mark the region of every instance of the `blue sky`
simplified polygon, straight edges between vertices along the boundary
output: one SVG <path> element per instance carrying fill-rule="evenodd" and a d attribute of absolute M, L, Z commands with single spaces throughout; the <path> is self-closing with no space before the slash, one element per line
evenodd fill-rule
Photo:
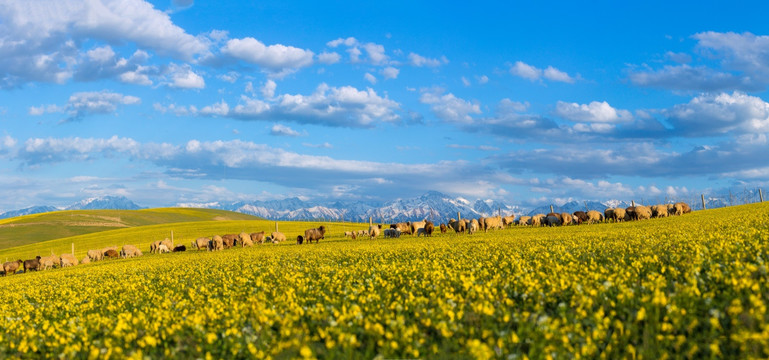
<path fill-rule="evenodd" d="M 570 2 L 539 4 L 504 2 L 447 3 L 443 2 L 291 2 L 95 1 L 0 1 L 0 181 L 0 211 L 41 204 L 64 205 L 92 196 L 123 195 L 144 206 L 275 199 L 295 196 L 316 200 L 383 200 L 415 196 L 434 190 L 469 198 L 491 198 L 522 206 L 575 199 L 682 199 L 725 188 L 766 186 L 769 173 L 769 105 L 765 100 L 769 83 L 769 33 L 765 3 L 647 2 L 631 5 L 605 1 L 587 5 Z"/>

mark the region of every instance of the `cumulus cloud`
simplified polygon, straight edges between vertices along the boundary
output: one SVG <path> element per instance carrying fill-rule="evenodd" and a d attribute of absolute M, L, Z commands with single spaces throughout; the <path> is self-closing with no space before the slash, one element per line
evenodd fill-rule
<path fill-rule="evenodd" d="M 262 87 L 261 90 L 262 95 L 266 98 L 269 99 L 274 97 L 277 85 L 274 80 L 268 79 Z"/>
<path fill-rule="evenodd" d="M 432 58 L 428 58 L 412 52 L 408 54 L 409 63 L 414 66 L 419 67 L 437 67 L 443 64 L 448 63 L 448 60 L 444 57 L 441 59 Z"/>
<path fill-rule="evenodd" d="M 34 165 L 46 163 L 53 163 L 67 161 L 81 161 L 90 160 L 96 157 L 108 157 L 120 153 L 131 156 L 135 155 L 139 155 L 141 149 L 139 143 L 132 139 L 114 136 L 108 139 L 88 138 L 73 137 L 75 138 L 31 138 L 26 141 L 19 151 L 18 156 L 21 161 L 28 165 Z"/>
<path fill-rule="evenodd" d="M 440 119 L 448 122 L 468 124 L 473 122 L 472 114 L 482 114 L 479 103 L 467 101 L 457 97 L 453 93 L 443 94 L 442 89 L 431 89 L 423 92 L 419 100 L 421 103 L 431 105 L 431 111 Z"/>
<path fill-rule="evenodd" d="M 377 80 L 375 76 L 369 73 L 365 73 L 367 74 L 364 74 L 364 79 L 370 83 L 372 84 L 376 84 Z"/>
<path fill-rule="evenodd" d="M 305 132 L 301 133 L 287 126 L 280 124 L 274 124 L 271 129 L 270 134 L 276 136 L 283 136 L 294 137 L 305 136 L 308 134 Z"/>
<path fill-rule="evenodd" d="M 103 53 L 93 52 L 80 57 L 80 46 L 92 40 L 110 43 L 134 43 L 141 49 L 148 49 L 160 54 L 183 60 L 192 60 L 195 56 L 207 53 L 208 44 L 199 38 L 186 33 L 183 29 L 173 24 L 167 14 L 154 8 L 150 3 L 139 0 L 79 2 L 72 1 L 56 1 L 10 2 L 0 8 L 0 52 L 3 56 L 0 60 L 0 86 L 13 87 L 31 81 L 41 81 L 61 83 L 71 78 L 76 72 L 88 77 L 88 71 L 78 71 L 78 66 L 82 61 L 86 67 L 97 65 L 101 60 L 104 73 L 113 71 L 122 64 L 110 64 L 109 52 L 105 47 Z M 137 71 L 126 64 L 125 72 Z M 123 79 L 132 80 L 131 75 L 124 75 Z"/>
<path fill-rule="evenodd" d="M 575 83 L 575 78 L 567 73 L 551 66 L 549 66 L 543 70 L 534 66 L 525 63 L 521 61 L 516 61 L 509 70 L 512 75 L 524 78 L 533 81 L 538 81 L 543 78 L 552 81 L 571 83 Z"/>
<path fill-rule="evenodd" d="M 327 64 L 333 64 L 337 63 L 341 60 L 341 56 L 338 53 L 334 52 L 323 52 L 318 55 L 318 60 L 320 63 Z"/>
<path fill-rule="evenodd" d="M 398 77 L 400 70 L 396 68 L 388 66 L 380 71 L 380 72 L 384 78 L 384 79 L 388 80 L 389 79 L 395 79 Z"/>
<path fill-rule="evenodd" d="M 54 104 L 45 106 L 36 107 L 32 107 L 28 110 L 30 115 L 42 115 L 46 113 L 53 113 L 66 112 L 69 116 L 64 121 L 71 121 L 80 120 L 90 115 L 115 113 L 119 105 L 138 105 L 141 101 L 138 97 L 111 92 L 106 90 L 99 92 L 79 92 L 71 95 L 66 105 L 60 106 Z"/>
<path fill-rule="evenodd" d="M 720 90 L 734 89 L 755 90 L 757 87 L 750 78 L 739 77 L 727 72 L 722 72 L 703 66 L 699 66 L 693 67 L 687 64 L 680 65 L 666 65 L 659 69 L 630 70 L 629 78 L 632 83 L 639 86 L 679 90 L 722 91 Z"/>
<path fill-rule="evenodd" d="M 390 63 L 389 56 L 386 55 L 384 46 L 382 45 L 371 42 L 363 43 L 352 37 L 340 38 L 327 42 L 326 45 L 332 48 L 336 48 L 340 46 L 345 46 L 350 57 L 350 62 L 355 63 L 362 62 L 361 56 L 363 55 L 363 51 L 365 51 L 369 63 L 376 65 L 386 65 Z"/>
<path fill-rule="evenodd" d="M 221 50 L 222 53 L 261 67 L 274 74 L 283 75 L 313 64 L 314 54 L 312 51 L 284 45 L 278 44 L 268 46 L 256 39 L 251 37 L 247 37 L 242 39 L 230 39 Z"/>
<path fill-rule="evenodd" d="M 194 72 L 189 65 L 177 66 L 179 65 L 172 64 L 169 69 L 169 74 L 170 80 L 168 84 L 170 87 L 182 89 L 203 89 L 205 86 L 205 81 L 202 76 Z"/>
<path fill-rule="evenodd" d="M 731 133 L 741 134 L 764 133 L 769 133 L 769 104 L 759 98 L 739 92 L 735 92 L 731 94 L 724 93 L 716 94 L 703 94 L 692 99 L 689 103 L 676 105 L 663 111 L 678 134 L 691 137 L 716 136 Z"/>
<path fill-rule="evenodd" d="M 360 90 L 351 86 L 333 87 L 321 83 L 316 89 L 314 93 L 308 95 L 296 94 L 284 94 L 278 95 L 266 101 L 242 95 L 239 103 L 230 109 L 224 101 L 204 108 L 200 111 L 200 115 L 212 115 L 225 116 L 243 120 L 273 120 L 277 118 L 304 124 L 313 124 L 336 127 L 373 127 L 378 122 L 392 122 L 400 120 L 398 112 L 400 105 L 396 102 L 386 97 L 381 97 L 372 89 Z"/>
<path fill-rule="evenodd" d="M 558 101 L 555 112 L 556 115 L 568 120 L 576 122 L 599 123 L 614 123 L 627 122 L 632 120 L 632 115 L 628 110 L 616 109 L 609 105 L 606 101 L 600 102 L 594 101 L 587 104 L 568 103 L 562 101 Z"/>
<path fill-rule="evenodd" d="M 329 149 L 333 148 L 333 145 L 327 142 L 326 142 L 319 144 L 305 143 L 301 144 L 306 147 L 315 148 Z"/>

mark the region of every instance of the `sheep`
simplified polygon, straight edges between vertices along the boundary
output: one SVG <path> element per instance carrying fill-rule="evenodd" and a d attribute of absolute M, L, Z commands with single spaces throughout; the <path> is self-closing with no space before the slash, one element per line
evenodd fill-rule
<path fill-rule="evenodd" d="M 141 256 L 144 254 L 135 246 L 131 245 L 123 245 L 121 253 L 121 256 L 125 258 L 129 258 Z"/>
<path fill-rule="evenodd" d="M 108 250 L 104 252 L 104 256 L 112 259 L 116 259 L 120 257 L 119 252 L 113 249 L 108 249 Z M 163 252 L 162 249 L 165 249 L 165 252 L 168 252 L 168 248 L 164 246 L 166 244 L 162 244 L 158 246 L 158 251 Z"/>
<path fill-rule="evenodd" d="M 466 225 L 465 219 L 458 221 L 454 219 L 450 219 L 448 225 L 450 227 L 454 229 L 455 233 L 463 233 L 465 232 L 467 228 L 467 223 Z"/>
<path fill-rule="evenodd" d="M 310 244 L 313 240 L 317 244 L 320 239 L 324 239 L 325 234 L 326 230 L 325 226 L 321 225 L 319 228 L 307 229 L 304 236 L 305 240 Z"/>
<path fill-rule="evenodd" d="M 629 220 L 629 216 L 624 208 L 615 208 L 612 213 L 612 217 L 615 222 L 620 222 Z"/>
<path fill-rule="evenodd" d="M 174 248 L 173 240 L 172 242 L 169 238 L 165 238 L 165 239 L 161 241 L 157 241 L 153 242 L 150 246 L 150 251 L 151 253 L 155 253 L 158 251 L 158 247 L 160 244 L 164 244 L 168 250 Z M 103 251 L 104 251 L 108 250 L 107 249 L 106 247 Z"/>
<path fill-rule="evenodd" d="M 19 260 L 15 261 L 7 262 L 3 263 L 3 269 L 4 271 L 3 276 L 5 276 L 9 274 L 15 274 L 22 265 L 25 262 L 21 260 Z"/>
<path fill-rule="evenodd" d="M 606 208 L 604 211 L 604 220 L 608 222 L 610 219 L 614 219 L 614 208 Z"/>
<path fill-rule="evenodd" d="M 533 216 L 532 216 L 530 220 L 530 225 L 535 226 L 543 226 L 545 225 L 545 221 L 546 215 L 544 214 L 537 214 Z"/>
<path fill-rule="evenodd" d="M 40 256 L 36 256 L 36 258 L 29 260 L 25 260 L 23 263 L 23 268 L 25 274 L 28 270 L 33 270 L 37 271 L 40 266 L 40 261 L 41 257 Z"/>
<path fill-rule="evenodd" d="M 242 248 L 242 243 L 246 240 L 250 240 L 250 234 L 249 234 L 245 232 L 242 232 L 238 234 L 238 237 L 234 244 L 234 246 L 237 246 L 238 243 L 240 243 Z"/>
<path fill-rule="evenodd" d="M 637 217 L 635 211 L 635 206 L 630 206 L 625 209 L 626 213 L 626 218 L 629 220 L 637 220 Z"/>
<path fill-rule="evenodd" d="M 672 216 L 673 215 L 675 215 L 675 209 L 674 204 L 668 204 L 666 205 L 668 212 L 668 214 Z"/>
<path fill-rule="evenodd" d="M 604 215 L 599 212 L 594 210 L 589 210 L 586 214 L 588 218 L 588 223 L 599 223 L 603 221 L 603 216 Z"/>
<path fill-rule="evenodd" d="M 497 216 L 484 218 L 484 222 L 480 224 L 482 229 L 486 232 L 490 229 L 503 229 L 503 225 L 501 216 Z"/>
<path fill-rule="evenodd" d="M 237 239 L 240 236 L 236 234 L 226 234 L 222 236 L 223 244 L 223 245 L 225 249 L 229 249 L 236 245 Z"/>
<path fill-rule="evenodd" d="M 305 238 L 301 235 L 298 235 L 297 238 L 297 244 L 300 245 L 303 243 L 304 239 Z"/>
<path fill-rule="evenodd" d="M 473 219 L 472 219 L 467 229 L 468 234 L 472 234 L 480 230 L 480 224 L 479 220 Z"/>
<path fill-rule="evenodd" d="M 423 228 L 419 228 L 418 230 L 417 228 L 417 232 L 416 236 L 418 237 L 421 236 L 425 236 L 426 238 L 426 230 Z"/>
<path fill-rule="evenodd" d="M 42 270 L 53 269 L 56 265 L 61 263 L 61 261 L 60 257 L 53 255 L 49 256 L 39 258 L 39 266 L 38 270 Z"/>
<path fill-rule="evenodd" d="M 675 215 L 680 215 L 687 214 L 691 212 L 691 209 L 689 205 L 683 202 L 678 202 L 673 205 Z"/>
<path fill-rule="evenodd" d="M 370 239 L 374 239 L 380 235 L 381 231 L 381 225 L 371 225 L 369 228 L 369 237 Z"/>
<path fill-rule="evenodd" d="M 578 217 L 577 216 L 572 214 L 571 216 L 572 220 L 570 221 L 576 225 L 581 225 L 582 220 Z"/>
<path fill-rule="evenodd" d="M 580 225 L 582 223 L 588 222 L 588 220 L 589 220 L 586 212 L 582 211 L 575 211 L 573 214 L 573 215 L 578 217 L 580 221 L 579 220 Z"/>
<path fill-rule="evenodd" d="M 186 246 L 184 245 L 178 245 L 180 246 L 176 246 L 172 251 L 173 252 L 182 252 L 186 251 Z"/>
<path fill-rule="evenodd" d="M 389 238 L 393 237 L 393 230 L 395 229 L 390 228 L 386 228 L 388 229 L 383 229 L 382 232 L 384 238 Z"/>
<path fill-rule="evenodd" d="M 205 237 L 199 237 L 191 243 L 191 247 L 196 249 L 200 251 L 200 250 L 207 249 L 208 245 L 211 240 L 209 238 Z"/>
<path fill-rule="evenodd" d="M 420 228 L 424 228 L 426 224 L 425 220 L 421 221 L 413 222 L 409 223 L 409 227 L 412 235 L 414 235 L 419 236 L 418 231 Z"/>
<path fill-rule="evenodd" d="M 565 226 L 571 224 L 573 220 L 573 215 L 565 212 L 560 214 L 561 225 Z"/>
<path fill-rule="evenodd" d="M 426 236 L 431 237 L 433 232 L 434 232 L 435 227 L 432 221 L 425 221 L 425 225 L 424 227 L 426 235 Z"/>
<path fill-rule="evenodd" d="M 251 247 L 254 245 L 252 239 L 251 241 L 250 237 L 244 240 L 241 240 L 241 247 Z"/>
<path fill-rule="evenodd" d="M 259 232 L 255 232 L 250 234 L 251 241 L 255 244 L 261 244 L 264 242 L 265 238 L 265 232 L 263 231 Z"/>
<path fill-rule="evenodd" d="M 406 222 L 402 222 L 400 223 L 393 224 L 392 223 L 391 228 L 397 229 L 403 234 L 412 234 L 410 226 L 410 223 Z"/>
<path fill-rule="evenodd" d="M 502 218 L 502 223 L 504 227 L 509 227 L 515 224 L 515 216 L 513 215 L 509 216 L 507 216 Z"/>
<path fill-rule="evenodd" d="M 83 258 L 80 262 L 82 264 L 89 264 L 91 261 L 90 257 L 87 256 Z"/>
<path fill-rule="evenodd" d="M 663 204 L 658 204 L 660 205 L 655 205 L 651 207 L 652 212 L 652 216 L 656 218 L 660 218 L 669 216 L 668 208 L 667 205 Z"/>
<path fill-rule="evenodd" d="M 447 228 L 446 224 L 442 223 L 441 223 L 439 227 L 441 233 L 445 233 L 447 232 Z"/>
<path fill-rule="evenodd" d="M 271 233 L 271 237 L 274 243 L 275 242 L 282 242 L 286 241 L 286 235 L 281 232 L 275 231 Z"/>
<path fill-rule="evenodd" d="M 359 237 L 364 236 L 368 236 L 368 234 L 367 230 L 360 230 L 357 232 L 357 236 Z"/>
<path fill-rule="evenodd" d="M 223 250 L 224 245 L 222 237 L 218 235 L 214 235 L 212 238 L 211 242 L 209 242 L 209 250 L 214 251 Z"/>
<path fill-rule="evenodd" d="M 561 224 L 561 220 L 559 216 L 554 215 L 550 215 L 545 217 L 545 225 L 550 227 L 555 226 L 560 226 Z"/>
<path fill-rule="evenodd" d="M 530 222 L 531 216 L 520 216 L 520 218 L 518 220 L 518 225 L 530 225 Z"/>
<path fill-rule="evenodd" d="M 103 259 L 103 252 L 102 252 L 99 250 L 89 250 L 87 253 L 87 255 L 91 262 L 92 261 L 99 261 Z"/>
<path fill-rule="evenodd" d="M 344 233 L 344 237 L 353 237 L 354 233 L 351 231 L 345 231 Z"/>
<path fill-rule="evenodd" d="M 642 205 L 640 205 L 635 207 L 635 211 L 636 217 L 637 220 L 641 220 L 650 219 L 652 216 L 652 212 L 650 208 Z"/>

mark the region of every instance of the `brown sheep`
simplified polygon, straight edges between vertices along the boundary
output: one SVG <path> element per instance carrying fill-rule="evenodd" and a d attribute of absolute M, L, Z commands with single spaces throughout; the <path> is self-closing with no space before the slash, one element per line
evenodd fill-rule
<path fill-rule="evenodd" d="M 127 258 L 138 257 L 143 255 L 143 254 L 139 248 L 135 246 L 131 245 L 123 245 L 121 253 L 120 253 L 122 257 Z"/>
<path fill-rule="evenodd" d="M 303 244 L 304 238 L 302 235 L 298 235 L 297 238 L 297 244 L 299 245 Z"/>
<path fill-rule="evenodd" d="M 70 254 L 62 254 L 60 258 L 60 265 L 62 268 L 65 267 L 74 266 L 78 265 L 78 261 L 76 257 L 74 255 Z"/>
<path fill-rule="evenodd" d="M 544 220 L 547 216 L 544 214 L 537 214 L 533 216 L 532 216 L 530 220 L 530 225 L 538 227 L 539 226 L 544 226 Z"/>
<path fill-rule="evenodd" d="M 89 250 L 87 253 L 87 255 L 91 261 L 98 261 L 103 259 L 103 252 L 102 252 L 99 250 Z"/>
<path fill-rule="evenodd" d="M 502 222 L 504 227 L 509 227 L 515 224 L 515 215 L 511 215 L 502 218 Z"/>
<path fill-rule="evenodd" d="M 446 233 L 448 228 L 446 224 L 442 223 L 439 226 L 440 232 L 442 233 Z"/>
<path fill-rule="evenodd" d="M 224 245 L 222 237 L 218 235 L 214 235 L 212 238 L 211 242 L 209 244 L 209 250 L 214 251 L 223 250 Z"/>
<path fill-rule="evenodd" d="M 255 232 L 250 234 L 251 241 L 255 244 L 260 244 L 264 243 L 265 239 L 265 233 L 266 232 L 263 231 L 259 232 Z"/>
<path fill-rule="evenodd" d="M 224 234 L 226 235 L 222 235 L 223 245 L 225 249 L 229 249 L 233 247 L 236 243 L 236 239 L 240 236 L 236 234 Z"/>
<path fill-rule="evenodd" d="M 4 271 L 3 276 L 5 276 L 11 274 L 15 274 L 25 261 L 19 260 L 16 261 L 6 262 L 3 265 L 3 269 Z"/>
<path fill-rule="evenodd" d="M 576 211 L 572 214 L 575 216 L 579 219 L 579 223 L 585 223 L 589 220 L 586 212 L 584 211 Z"/>
<path fill-rule="evenodd" d="M 180 246 L 176 246 L 172 251 L 173 252 L 182 252 L 186 251 L 186 246 L 184 245 L 178 245 Z"/>
<path fill-rule="evenodd" d="M 80 263 L 83 264 L 89 264 L 91 261 L 90 257 L 87 256 L 82 259 Z"/>
<path fill-rule="evenodd" d="M 237 244 L 238 243 L 242 244 L 241 245 L 242 248 L 244 246 L 242 245 L 244 241 L 249 240 L 250 242 L 250 234 L 245 232 L 242 232 L 238 234 Z M 253 243 L 252 244 L 253 246 Z"/>
<path fill-rule="evenodd" d="M 518 220 L 518 225 L 522 225 L 525 226 L 530 225 L 530 222 L 531 216 L 520 216 L 520 218 Z"/>
<path fill-rule="evenodd" d="M 687 214 L 691 212 L 691 209 L 689 205 L 683 202 L 678 202 L 673 205 L 675 215 L 680 215 Z"/>
<path fill-rule="evenodd" d="M 642 205 L 640 205 L 635 207 L 635 215 L 637 220 L 641 220 L 650 219 L 652 216 L 652 212 L 650 208 Z"/>
<path fill-rule="evenodd" d="M 660 205 L 655 205 L 651 207 L 652 212 L 652 216 L 656 218 L 661 218 L 666 217 L 669 215 L 667 205 L 663 204 L 658 204 Z"/>
<path fill-rule="evenodd" d="M 454 229 L 455 233 L 463 233 L 467 230 L 467 226 L 464 220 L 458 221 L 454 219 L 450 219 L 447 225 L 453 229 Z"/>
<path fill-rule="evenodd" d="M 285 242 L 287 238 L 286 237 L 282 232 L 275 231 L 271 233 L 271 236 L 274 242 L 276 241 L 279 242 Z"/>
<path fill-rule="evenodd" d="M 560 214 L 561 224 L 561 225 L 565 226 L 571 224 L 573 219 L 573 215 L 569 213 L 565 212 Z"/>
<path fill-rule="evenodd" d="M 116 250 L 112 249 L 108 249 L 108 250 L 104 252 L 104 256 L 112 259 L 116 259 L 119 258 L 119 254 Z M 165 247 L 165 245 L 161 244 L 162 247 Z"/>
<path fill-rule="evenodd" d="M 629 218 L 625 209 L 623 208 L 615 208 L 612 213 L 614 222 L 620 222 L 629 220 Z"/>
<path fill-rule="evenodd" d="M 626 213 L 626 218 L 628 218 L 630 220 L 637 220 L 637 217 L 635 211 L 635 206 L 630 206 L 625 209 Z"/>
<path fill-rule="evenodd" d="M 200 237 L 191 243 L 192 247 L 200 251 L 200 250 L 207 249 L 210 241 L 211 241 L 209 238 L 205 237 Z"/>
<path fill-rule="evenodd" d="M 40 266 L 40 261 L 41 257 L 37 255 L 35 259 L 27 260 L 23 261 L 23 268 L 25 274 L 28 270 L 33 270 L 37 271 Z"/>
<path fill-rule="evenodd" d="M 422 221 L 413 222 L 409 223 L 409 227 L 412 235 L 417 235 L 418 237 L 418 230 L 425 227 L 426 223 L 424 220 Z"/>
<path fill-rule="evenodd" d="M 320 239 L 324 239 L 325 234 L 326 230 L 325 226 L 321 225 L 319 228 L 307 229 L 305 232 L 304 238 L 307 243 L 312 243 L 312 241 L 315 241 L 316 245 L 318 243 Z"/>
<path fill-rule="evenodd" d="M 598 223 L 602 222 L 603 218 L 603 214 L 599 212 L 594 210 L 589 210 L 586 214 L 588 218 L 588 223 Z"/>
<path fill-rule="evenodd" d="M 501 216 L 498 215 L 498 216 L 482 218 L 481 217 L 482 221 L 479 221 L 480 225 L 480 228 L 484 230 L 484 232 L 486 232 L 490 229 L 503 229 L 503 225 Z"/>
<path fill-rule="evenodd" d="M 402 222 L 400 223 L 392 224 L 391 227 L 392 228 L 399 230 L 402 234 L 412 234 L 410 224 L 409 222 Z"/>
<path fill-rule="evenodd" d="M 426 235 L 426 236 L 431 237 L 433 232 L 434 232 L 435 227 L 433 222 L 431 221 L 425 221 L 425 225 L 424 227 Z"/>
<path fill-rule="evenodd" d="M 613 208 L 606 208 L 604 211 L 604 221 L 608 221 L 607 222 L 612 219 L 614 219 L 614 213 L 615 209 Z"/>

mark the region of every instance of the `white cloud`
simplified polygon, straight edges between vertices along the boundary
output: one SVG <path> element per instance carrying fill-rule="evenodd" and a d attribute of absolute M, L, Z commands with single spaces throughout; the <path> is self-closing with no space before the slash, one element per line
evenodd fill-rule
<path fill-rule="evenodd" d="M 284 136 L 293 137 L 306 136 L 307 132 L 301 133 L 287 126 L 280 124 L 274 124 L 271 129 L 270 134 L 276 136 Z"/>
<path fill-rule="evenodd" d="M 354 47 L 347 50 L 347 51 L 350 57 L 350 61 L 353 63 L 357 63 L 360 62 L 360 57 L 363 53 L 356 47 Z"/>
<path fill-rule="evenodd" d="M 227 42 L 225 46 L 221 49 L 222 53 L 247 62 L 258 65 L 263 68 L 275 73 L 282 73 L 286 71 L 294 71 L 312 64 L 314 55 L 312 51 L 284 45 L 280 44 L 271 45 L 267 46 L 255 38 L 249 37 L 241 39 L 232 39 Z"/>
<path fill-rule="evenodd" d="M 424 57 L 413 52 L 408 54 L 408 58 L 411 65 L 418 67 L 424 67 L 422 66 L 431 67 L 436 67 L 441 66 L 443 62 L 439 59 L 431 58 Z M 447 62 L 444 56 L 443 60 Z"/>
<path fill-rule="evenodd" d="M 533 81 L 537 81 L 544 77 L 544 78 L 548 80 L 569 83 L 574 83 L 575 78 L 560 70 L 551 66 L 549 66 L 544 70 L 537 68 L 536 67 L 525 63 L 521 61 L 517 61 L 510 69 L 510 73 L 515 76 L 521 77 Z"/>
<path fill-rule="evenodd" d="M 269 99 L 270 98 L 274 98 L 277 85 L 272 79 L 268 79 L 262 87 L 261 92 L 264 97 Z"/>
<path fill-rule="evenodd" d="M 314 148 L 318 148 L 329 149 L 333 148 L 333 145 L 327 142 L 325 142 L 321 144 L 303 143 L 302 145 L 306 147 Z"/>
<path fill-rule="evenodd" d="M 376 77 L 369 73 L 367 73 L 364 75 L 364 79 L 370 83 L 372 84 L 376 84 L 377 80 Z"/>
<path fill-rule="evenodd" d="M 320 63 L 327 64 L 333 64 L 337 63 L 341 60 L 341 56 L 338 53 L 334 52 L 323 52 L 318 55 L 318 60 Z"/>
<path fill-rule="evenodd" d="M 328 42 L 326 45 L 330 47 L 335 48 L 339 46 L 340 45 L 345 45 L 349 47 L 358 44 L 357 40 L 353 37 L 349 37 L 347 38 L 339 38 Z"/>
<path fill-rule="evenodd" d="M 49 105 L 45 107 L 30 108 L 30 115 L 40 115 L 47 111 L 49 113 L 66 111 L 70 116 L 63 121 L 68 121 L 79 120 L 89 115 L 114 113 L 119 105 L 135 105 L 141 102 L 138 97 L 132 96 L 106 91 L 99 92 L 80 92 L 72 94 L 64 107 L 60 107 L 56 105 Z"/>
<path fill-rule="evenodd" d="M 559 100 L 556 106 L 555 114 L 565 119 L 577 122 L 600 123 L 616 123 L 632 121 L 632 115 L 629 111 L 620 109 L 620 110 L 614 108 L 605 101 L 601 102 L 594 101 L 588 104 L 567 103 Z"/>
<path fill-rule="evenodd" d="M 372 43 L 367 43 L 362 45 L 366 51 L 372 64 L 376 65 L 380 65 L 388 63 L 388 58 L 385 54 L 385 50 L 383 45 Z"/>
<path fill-rule="evenodd" d="M 476 78 L 479 84 L 484 84 L 488 83 L 489 79 L 488 76 L 484 75 L 480 75 L 482 76 L 476 77 Z"/>
<path fill-rule="evenodd" d="M 470 102 L 457 97 L 451 93 L 443 95 L 441 90 L 423 91 L 420 102 L 431 105 L 432 112 L 439 118 L 445 121 L 451 122 L 468 124 L 473 122 L 472 114 L 481 114 L 480 105 L 476 102 Z"/>
<path fill-rule="evenodd" d="M 229 107 L 227 103 L 223 100 L 218 103 L 212 104 L 213 105 L 203 107 L 200 111 L 200 114 L 204 115 L 213 116 L 227 116 L 229 113 Z"/>
<path fill-rule="evenodd" d="M 738 92 L 731 93 L 706 94 L 693 98 L 689 103 L 676 105 L 669 109 L 663 111 L 675 128 L 676 132 L 685 136 L 702 136 L 723 135 L 727 133 L 747 134 L 764 133 L 769 133 L 769 104 L 757 97 Z"/>
<path fill-rule="evenodd" d="M 224 74 L 221 74 L 216 77 L 220 79 L 221 80 L 230 83 L 235 83 L 239 77 L 240 75 L 239 73 L 232 71 L 231 71 Z"/>
<path fill-rule="evenodd" d="M 384 78 L 385 79 L 395 79 L 398 77 L 400 70 L 396 68 L 389 66 L 380 71 L 380 72 Z"/>
<path fill-rule="evenodd" d="M 462 82 L 465 87 L 469 87 L 471 84 L 470 82 L 466 77 L 462 76 L 461 79 Z"/>
<path fill-rule="evenodd" d="M 178 65 L 173 64 L 170 68 L 170 81 L 169 86 L 182 89 L 202 89 L 206 86 L 203 77 L 194 72 L 189 65 L 178 66 Z"/>

